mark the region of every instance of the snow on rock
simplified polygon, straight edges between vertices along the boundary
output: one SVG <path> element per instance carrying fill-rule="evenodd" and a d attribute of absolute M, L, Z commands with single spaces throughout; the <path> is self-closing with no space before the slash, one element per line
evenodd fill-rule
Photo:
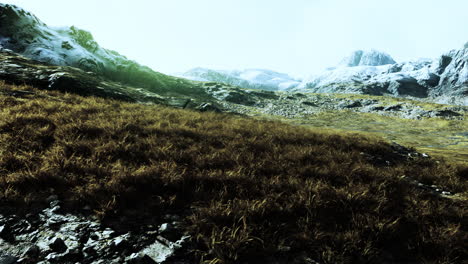
<path fill-rule="evenodd" d="M 346 57 L 335 67 L 331 67 L 322 72 L 323 73 L 313 75 L 307 78 L 298 86 L 296 90 L 310 90 L 314 92 L 334 92 L 334 88 L 330 88 L 335 84 L 346 83 L 362 83 L 374 77 L 391 71 L 392 67 L 396 63 L 391 56 L 383 52 L 375 50 L 366 51 L 358 50 Z M 400 72 L 401 68 L 396 70 Z"/>
<path fill-rule="evenodd" d="M 447 64 L 443 71 L 441 75 L 440 84 L 442 86 L 452 85 L 457 86 L 468 86 L 468 41 L 462 49 L 452 51 L 445 55 L 441 57 L 441 67 L 444 67 L 443 63 Z"/>
<path fill-rule="evenodd" d="M 310 90 L 314 92 L 333 92 L 331 91 L 326 91 L 326 86 L 329 85 L 339 83 L 362 82 L 371 78 L 376 75 L 384 73 L 388 71 L 390 67 L 389 65 L 384 65 L 380 66 L 366 66 L 344 67 L 331 68 L 319 74 L 313 75 L 307 78 L 298 86 L 296 90 L 301 90 L 305 89 Z"/>
<path fill-rule="evenodd" d="M 32 14 L 16 6 L 7 4 L 0 4 L 0 23 L 2 26 L 0 29 L 0 45 L 30 58 L 55 65 L 66 66 L 74 66 L 88 71 L 99 72 L 103 71 L 105 67 L 113 66 L 110 62 L 115 62 L 128 59 L 116 53 L 100 48 L 89 32 L 77 28 L 73 26 L 69 28 L 53 28 L 49 27 Z"/>
<path fill-rule="evenodd" d="M 345 58 L 340 62 L 339 66 L 349 67 L 362 66 L 378 66 L 396 63 L 391 56 L 386 53 L 380 51 L 374 50 L 366 51 L 360 50 L 352 52 L 349 56 Z"/>
<path fill-rule="evenodd" d="M 286 74 L 264 69 L 256 69 L 234 70 L 230 71 L 224 70 L 214 70 L 203 68 L 194 68 L 180 75 L 180 77 L 200 81 L 207 81 L 220 82 L 241 87 L 243 88 L 258 89 L 274 91 L 279 90 L 286 90 L 291 89 L 299 85 L 300 82 Z"/>

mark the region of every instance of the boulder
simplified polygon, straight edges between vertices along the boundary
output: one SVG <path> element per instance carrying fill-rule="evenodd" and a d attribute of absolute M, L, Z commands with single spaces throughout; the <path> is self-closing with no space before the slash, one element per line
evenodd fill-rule
<path fill-rule="evenodd" d="M 18 259 L 17 257 L 10 255 L 4 252 L 0 251 L 0 264 L 13 264 L 17 263 Z"/>

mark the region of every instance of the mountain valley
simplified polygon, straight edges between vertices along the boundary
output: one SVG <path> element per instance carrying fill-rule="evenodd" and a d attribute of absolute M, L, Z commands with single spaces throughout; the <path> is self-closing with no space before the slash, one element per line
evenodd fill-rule
<path fill-rule="evenodd" d="M 397 63 L 389 54 L 375 50 L 357 50 L 334 66 L 302 79 L 267 69 L 221 70 L 197 68 L 172 76 L 158 72 L 118 53 L 101 47 L 89 32 L 75 27 L 49 27 L 33 14 L 17 6 L 0 3 L 0 263 L 272 263 L 463 263 L 468 257 L 465 247 L 468 161 L 468 44 L 438 57 Z"/>

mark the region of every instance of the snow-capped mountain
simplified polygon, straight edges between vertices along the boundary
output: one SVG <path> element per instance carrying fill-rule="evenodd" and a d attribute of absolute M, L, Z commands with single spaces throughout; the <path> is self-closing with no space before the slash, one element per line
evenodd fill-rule
<path fill-rule="evenodd" d="M 292 90 L 297 91 L 302 91 L 332 93 L 360 93 L 380 95 L 389 94 L 394 96 L 428 97 L 436 98 L 438 102 L 468 105 L 468 43 L 462 49 L 449 52 L 436 59 L 420 59 L 412 61 L 397 63 L 386 53 L 373 50 L 368 52 L 359 50 L 354 52 L 341 61 L 336 67 L 329 68 L 320 73 L 309 76 L 300 85 Z"/>
<path fill-rule="evenodd" d="M 299 90 L 311 90 L 315 92 L 330 92 L 329 86 L 334 84 L 360 82 L 366 81 L 374 76 L 387 73 L 395 62 L 391 56 L 386 53 L 374 50 L 368 51 L 356 50 L 342 60 L 337 66 L 328 68 L 321 73 L 309 76 L 296 88 Z"/>
<path fill-rule="evenodd" d="M 286 74 L 264 69 L 256 69 L 234 70 L 230 71 L 222 70 L 215 70 L 203 68 L 194 68 L 178 76 L 192 80 L 203 81 L 220 82 L 245 88 L 254 89 L 258 89 L 274 91 L 281 91 L 293 89 L 301 83 L 299 81 Z"/>

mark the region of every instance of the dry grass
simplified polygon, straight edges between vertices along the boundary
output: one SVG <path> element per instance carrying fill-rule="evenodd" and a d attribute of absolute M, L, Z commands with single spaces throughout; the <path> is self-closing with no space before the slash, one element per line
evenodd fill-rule
<path fill-rule="evenodd" d="M 111 219 L 118 215 L 147 217 L 172 212 L 184 214 L 187 227 L 198 249 L 192 253 L 197 261 L 209 263 L 263 263 L 268 259 L 292 259 L 304 253 L 321 263 L 369 263 L 417 261 L 421 263 L 460 263 L 467 259 L 466 244 L 466 205 L 463 201 L 440 198 L 408 184 L 399 177 L 403 175 L 411 176 L 429 184 L 435 183 L 449 190 L 466 194 L 468 168 L 431 160 L 407 160 L 392 152 L 390 145 L 377 138 L 319 132 L 308 128 L 296 127 L 277 122 L 261 121 L 212 113 L 201 113 L 155 106 L 148 106 L 41 91 L 28 87 L 16 87 L 0 84 L 0 201 L 3 206 L 40 207 L 48 195 L 56 194 L 73 210 L 89 204 L 103 219 Z M 30 90 L 32 94 L 12 95 L 16 90 Z M 378 162 L 379 158 L 392 163 L 390 167 Z M 362 152 L 378 158 L 370 161 Z"/>

